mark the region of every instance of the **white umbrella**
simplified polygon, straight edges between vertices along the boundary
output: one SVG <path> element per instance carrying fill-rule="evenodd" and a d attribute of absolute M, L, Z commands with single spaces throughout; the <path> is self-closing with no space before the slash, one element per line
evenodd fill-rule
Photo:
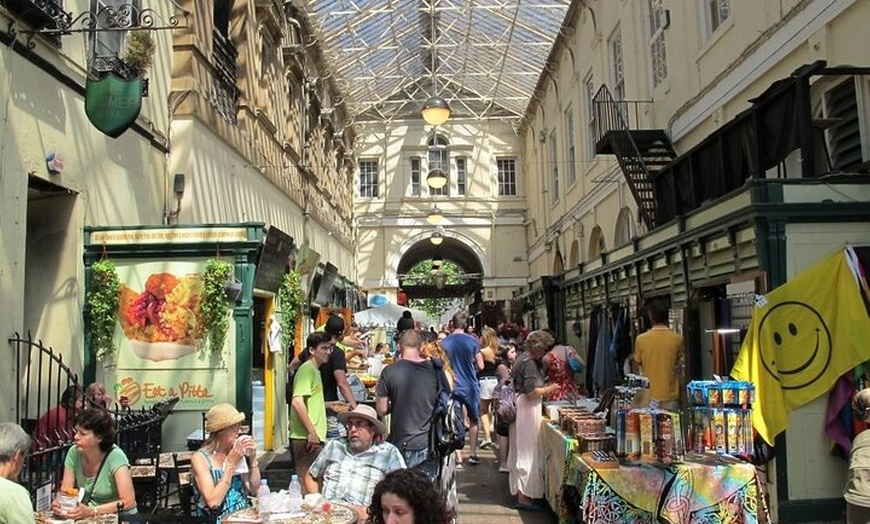
<path fill-rule="evenodd" d="M 395 327 L 399 319 L 401 318 L 404 311 L 410 311 L 413 319 L 424 324 L 430 323 L 430 320 L 426 312 L 397 305 L 398 304 L 389 303 L 382 306 L 372 308 L 354 313 L 354 321 L 359 325 L 363 327 Z"/>

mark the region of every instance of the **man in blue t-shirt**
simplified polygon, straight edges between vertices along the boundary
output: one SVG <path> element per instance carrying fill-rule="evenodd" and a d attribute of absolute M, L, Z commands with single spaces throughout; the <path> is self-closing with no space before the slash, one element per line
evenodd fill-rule
<path fill-rule="evenodd" d="M 454 385 L 453 396 L 464 405 L 470 422 L 468 433 L 470 440 L 470 451 L 471 455 L 468 460 L 468 464 L 475 465 L 480 463 L 477 455 L 480 409 L 480 388 L 477 373 L 485 367 L 483 357 L 480 351 L 479 342 L 476 337 L 465 332 L 468 321 L 468 315 L 464 312 L 458 312 L 453 317 L 453 332 L 442 341 L 441 345 L 447 355 L 454 373 Z"/>

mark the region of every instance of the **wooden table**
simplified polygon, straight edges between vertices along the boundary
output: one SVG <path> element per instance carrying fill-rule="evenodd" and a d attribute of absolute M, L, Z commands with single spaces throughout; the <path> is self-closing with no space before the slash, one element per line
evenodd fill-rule
<path fill-rule="evenodd" d="M 118 524 L 117 514 L 104 514 L 96 517 L 90 517 L 73 521 L 77 524 Z M 49 522 L 74 522 L 71 520 L 65 520 L 59 517 L 54 516 L 51 511 L 44 512 L 34 512 L 34 521 L 38 524 Z"/>
<path fill-rule="evenodd" d="M 277 515 L 271 515 L 269 519 L 269 524 L 354 524 L 357 520 L 357 514 L 350 506 L 340 503 L 331 502 L 331 508 L 329 513 L 305 511 L 305 514 L 286 518 L 282 518 Z M 253 508 L 248 508 L 231 513 L 225 516 L 221 519 L 224 524 L 258 524 L 263 522 L 259 517 L 257 510 Z"/>

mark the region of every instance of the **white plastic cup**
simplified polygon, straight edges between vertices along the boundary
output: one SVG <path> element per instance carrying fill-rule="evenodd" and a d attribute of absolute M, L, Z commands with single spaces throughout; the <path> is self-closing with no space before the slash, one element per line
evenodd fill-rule
<path fill-rule="evenodd" d="M 72 495 L 68 495 L 64 493 L 58 493 L 57 498 L 60 504 L 60 508 L 61 512 L 65 515 L 74 510 L 75 510 L 79 503 L 77 496 Z"/>

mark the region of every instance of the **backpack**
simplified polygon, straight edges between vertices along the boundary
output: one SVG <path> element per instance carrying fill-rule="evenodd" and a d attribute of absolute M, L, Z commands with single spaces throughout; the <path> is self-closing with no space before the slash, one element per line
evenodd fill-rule
<path fill-rule="evenodd" d="M 511 379 L 507 378 L 498 384 L 494 391 L 494 395 L 497 401 L 496 413 L 499 421 L 506 424 L 510 424 L 516 421 L 516 402 L 517 394 L 513 388 Z"/>
<path fill-rule="evenodd" d="M 440 456 L 445 456 L 464 447 L 466 435 L 462 405 L 452 396 L 449 384 L 439 360 L 433 358 L 433 364 L 437 378 L 437 392 L 436 399 L 430 419 L 430 450 L 436 451 Z"/>

